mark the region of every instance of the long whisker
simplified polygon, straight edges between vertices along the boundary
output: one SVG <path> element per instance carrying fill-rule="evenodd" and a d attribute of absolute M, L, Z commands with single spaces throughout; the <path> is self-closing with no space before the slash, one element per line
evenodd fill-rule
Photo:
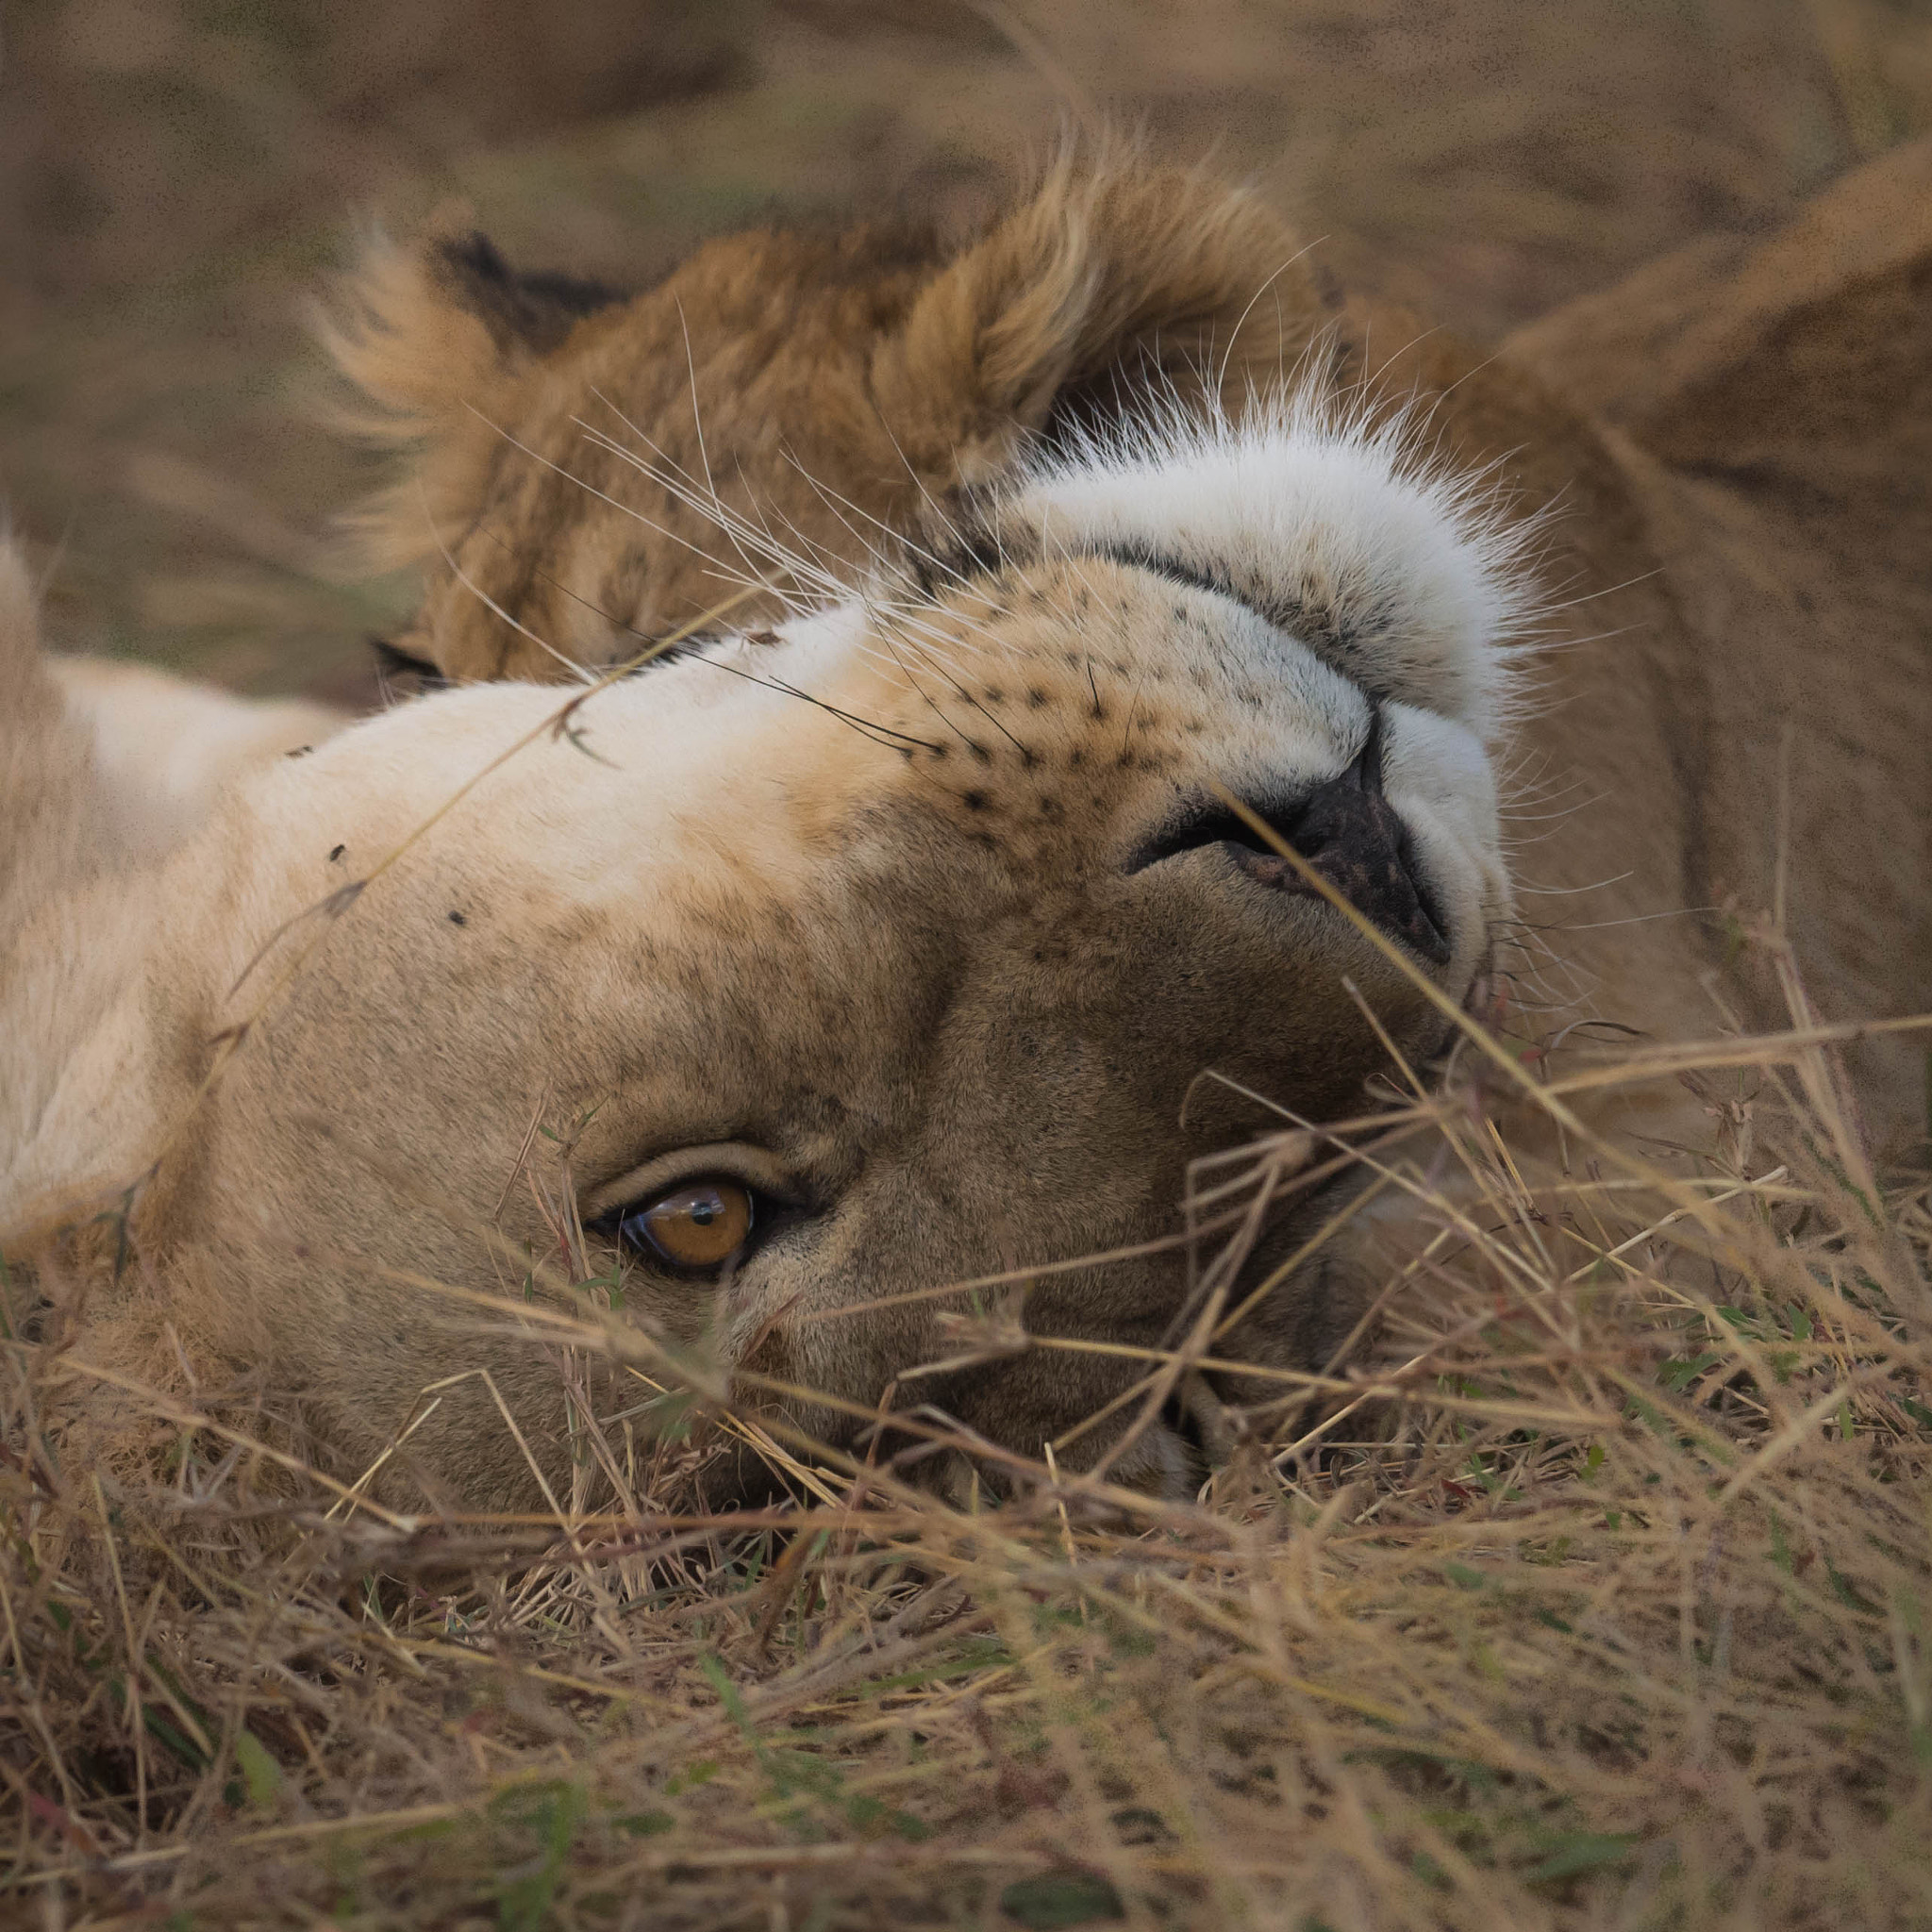
<path fill-rule="evenodd" d="M 1241 331 L 1255 308 L 1290 269 L 1325 242 L 1324 236 L 1313 239 L 1283 261 L 1256 291 L 1242 309 L 1228 338 L 1214 382 L 1214 392 L 1218 395 L 1224 391 L 1227 374 Z"/>
<path fill-rule="evenodd" d="M 500 425 L 491 424 L 491 427 L 511 445 L 555 474 L 646 527 L 658 532 L 690 551 L 707 564 L 726 572 L 721 560 L 681 534 L 615 498 L 587 479 L 580 477 L 528 445 Z M 774 587 L 761 581 L 746 583 L 744 588 L 782 594 Z"/>
<path fill-rule="evenodd" d="M 917 747 L 939 753 L 944 747 L 869 720 L 860 718 L 778 678 L 758 675 L 710 657 L 691 660 L 801 700 L 822 709 L 878 742 L 888 744 L 890 748 Z"/>
<path fill-rule="evenodd" d="M 583 419 L 575 419 L 591 443 L 622 460 L 737 540 L 747 539 L 790 575 L 808 583 L 816 578 L 822 594 L 835 598 L 849 593 L 850 586 L 816 562 L 790 551 L 731 512 L 727 507 L 710 500 L 673 464 L 669 469 L 658 469 Z M 586 489 L 645 525 L 670 537 L 711 565 L 723 568 L 722 560 L 677 533 L 587 483 Z M 771 593 L 785 597 L 783 587 L 761 580 Z"/>
<path fill-rule="evenodd" d="M 788 450 L 784 456 L 812 491 L 834 510 L 847 529 L 883 564 L 887 556 L 861 535 L 842 512 L 849 511 L 874 525 L 891 541 L 895 554 L 915 556 L 962 584 L 970 580 L 944 555 L 923 544 L 816 477 Z"/>
<path fill-rule="evenodd" d="M 573 418 L 598 446 L 625 460 L 694 510 L 716 523 L 736 540 L 748 540 L 790 573 L 805 579 L 818 577 L 822 589 L 846 590 L 845 578 L 835 574 L 840 560 L 793 526 L 792 534 L 812 557 L 787 548 L 774 537 L 754 491 L 747 488 L 747 497 L 758 510 L 759 524 L 758 527 L 722 500 L 710 479 L 708 460 L 705 487 L 600 391 L 591 391 L 635 440 L 652 454 L 658 467 L 647 464 L 606 432 L 577 418 Z"/>

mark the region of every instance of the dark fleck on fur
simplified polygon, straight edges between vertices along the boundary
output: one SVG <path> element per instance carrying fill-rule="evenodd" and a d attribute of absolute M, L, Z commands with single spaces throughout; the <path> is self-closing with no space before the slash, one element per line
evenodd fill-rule
<path fill-rule="evenodd" d="M 435 258 L 448 288 L 470 312 L 481 320 L 501 347 L 524 346 L 542 355 L 558 346 L 580 319 L 625 298 L 622 291 L 595 280 L 552 272 L 520 273 L 513 271 L 495 245 L 478 230 L 446 241 L 435 249 Z"/>

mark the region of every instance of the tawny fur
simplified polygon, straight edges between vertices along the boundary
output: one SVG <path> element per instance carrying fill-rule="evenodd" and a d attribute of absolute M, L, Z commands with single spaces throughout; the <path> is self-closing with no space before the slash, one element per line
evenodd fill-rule
<path fill-rule="evenodd" d="M 81 1353 L 136 1375 L 254 1374 L 302 1397 L 304 1421 L 347 1471 L 370 1461 L 440 1376 L 488 1364 L 554 1474 L 568 1438 L 554 1368 L 505 1313 L 438 1302 L 423 1277 L 500 1294 L 518 1249 L 560 1263 L 558 1240 L 687 1149 L 752 1144 L 796 1177 L 810 1218 L 717 1296 L 647 1281 L 631 1307 L 666 1341 L 865 1406 L 949 1345 L 908 1291 L 1147 1238 L 1174 1226 L 1184 1158 L 1255 1122 L 1193 1076 L 1210 1063 L 1312 1115 L 1349 1110 L 1382 1060 L 1342 975 L 1418 1050 L 1437 1023 L 1386 959 L 1300 900 L 1264 931 L 1200 854 L 1135 873 L 1131 855 L 1190 795 L 1317 782 L 1349 762 L 1374 699 L 1391 714 L 1390 788 L 1455 916 L 1442 989 L 1461 997 L 1491 943 L 1535 1033 L 1594 1015 L 1674 1038 L 1782 1015 L 1761 982 L 1729 972 L 1722 907 L 1748 918 L 1773 903 L 1781 778 L 1796 825 L 1782 891 L 1795 959 L 1828 1017 L 1902 1014 L 1932 1007 L 1924 894 L 1929 794 L 1925 493 L 1903 475 L 1932 421 L 1932 340 L 1895 291 L 1926 273 L 1923 255 L 1869 281 L 1817 281 L 1677 385 L 1684 408 L 1604 430 L 1524 372 L 1351 303 L 1330 310 L 1284 231 L 1250 198 L 1125 165 L 1056 172 L 1036 198 L 961 252 L 771 235 L 728 239 L 631 303 L 503 276 L 476 251 L 386 255 L 350 308 L 340 352 L 416 458 L 371 526 L 386 557 L 426 559 L 431 588 L 409 643 L 464 680 L 617 662 L 754 579 L 724 641 L 595 697 L 564 737 L 538 729 L 563 695 L 519 683 L 411 705 L 241 788 L 186 850 L 108 900 L 65 890 L 90 791 L 15 623 L 8 667 L 30 730 L 0 738 L 15 878 L 44 897 L 0 980 L 6 1012 L 58 1013 L 12 1168 L 15 1209 L 39 1191 L 148 1177 L 127 1222 L 130 1252 Z M 1121 1386 L 1100 1358 L 1036 1355 L 924 1386 L 972 1426 L 1027 1452 Z M 479 1386 L 449 1389 L 382 1482 L 503 1503 L 528 1500 L 529 1474 Z M 1038 1331 L 1157 1341 L 1174 1316 L 1176 1268 L 1156 1258 L 1039 1283 L 1026 1317 Z M 1352 1307 L 1344 1281 L 1294 1279 L 1227 1345 L 1280 1364 L 1323 1360 Z M 1268 400 L 1295 379 L 1341 395 L 1339 462 L 1396 436 L 1367 492 L 1320 458 L 1321 410 L 1267 459 Z M 1872 1048 L 1857 1062 L 1874 1147 L 1921 1133 L 1917 1051 Z M 1263 417 L 1231 446 L 1123 431 L 1124 410 L 1241 423 L 1257 396 Z M 521 733 L 536 739 L 415 844 L 410 832 Z M 1175 1444 L 1153 1431 L 1131 1475 L 1169 1480 Z M 818 618 L 785 613 L 864 578 L 862 599 Z M 88 958 L 86 999 L 51 998 L 69 952 Z M 873 1297 L 889 1305 L 859 1323 L 806 1317 Z M 1550 324 L 1536 359 L 1560 376 L 1562 327 Z M 1524 543 L 1536 550 L 1545 598 L 1524 603 Z M 1727 473 L 1726 448 L 1774 456 Z"/>

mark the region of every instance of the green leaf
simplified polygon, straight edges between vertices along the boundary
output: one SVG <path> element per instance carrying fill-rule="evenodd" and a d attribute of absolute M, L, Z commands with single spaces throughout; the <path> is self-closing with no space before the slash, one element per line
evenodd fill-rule
<path fill-rule="evenodd" d="M 1690 1357 L 1671 1358 L 1660 1365 L 1657 1379 L 1675 1392 L 1681 1393 L 1689 1384 L 1719 1362 L 1721 1358 L 1717 1352 L 1707 1351 Z"/>
<path fill-rule="evenodd" d="M 498 1920 L 503 1932 L 539 1932 L 549 1915 L 558 1879 L 568 1860 L 584 1809 L 583 1793 L 574 1785 L 559 1780 L 552 1784 L 516 1787 L 498 1795 L 491 1807 L 507 1820 L 533 1833 L 539 1842 L 535 1860 L 518 1860 L 508 1871 L 499 1874 L 497 1897 Z"/>
<path fill-rule="evenodd" d="M 1879 1607 L 1868 1600 L 1841 1572 L 1826 1557 L 1824 1567 L 1835 1594 L 1847 1607 L 1862 1614 L 1875 1618 L 1884 1614 Z"/>
<path fill-rule="evenodd" d="M 208 1761 L 206 1753 L 151 1702 L 142 1699 L 140 1711 L 144 1728 L 172 1753 L 190 1770 L 198 1774 L 206 1769 Z M 108 1690 L 118 1708 L 125 1710 L 127 1704 L 127 1695 L 124 1679 L 116 1675 L 108 1680 Z"/>
<path fill-rule="evenodd" d="M 867 1679 L 858 1689 L 860 1695 L 876 1696 L 899 1690 L 941 1682 L 1013 1665 L 1011 1653 L 1000 1639 L 976 1637 L 965 1640 L 958 1656 L 886 1676 Z"/>
<path fill-rule="evenodd" d="M 406 1826 L 384 1835 L 388 1841 L 398 1843 L 433 1840 L 452 1836 L 458 1830 L 458 1822 L 455 1819 L 432 1819 Z M 347 1916 L 349 1908 L 337 1907 L 335 1916 Z"/>
<path fill-rule="evenodd" d="M 1724 937 L 1723 966 L 1727 971 L 1735 964 L 1745 949 L 1748 938 L 1745 928 L 1734 914 L 1727 912 L 1723 915 L 1722 925 Z"/>
<path fill-rule="evenodd" d="M 693 1790 L 707 1783 L 716 1775 L 720 1768 L 717 1760 L 698 1760 L 681 1774 L 675 1774 L 666 1780 L 665 1794 L 675 1797 L 689 1790 Z"/>
<path fill-rule="evenodd" d="M 1606 1834 L 1577 1833 L 1556 1840 L 1548 1855 L 1523 1875 L 1531 1884 L 1552 1883 L 1624 1860 L 1639 1840 L 1640 1834 Z"/>
<path fill-rule="evenodd" d="M 634 1838 L 641 1838 L 659 1835 L 675 1828 L 675 1821 L 672 1814 L 654 1810 L 618 1816 L 611 1820 L 613 1826 Z"/>
<path fill-rule="evenodd" d="M 1484 1588 L 1488 1580 L 1482 1573 L 1467 1566 L 1452 1561 L 1444 1564 L 1443 1569 L 1446 1576 L 1462 1589 L 1469 1591 L 1478 1591 Z"/>
<path fill-rule="evenodd" d="M 741 1693 L 719 1658 L 714 1654 L 705 1653 L 698 1657 L 700 1668 L 714 1690 L 727 1714 L 751 1743 L 755 1746 L 759 1742 L 756 1731 L 750 1721 Z"/>
<path fill-rule="evenodd" d="M 1006 1888 L 999 1898 L 1002 1911 L 1034 1932 L 1049 1932 L 1053 1929 L 1124 1919 L 1125 1914 L 1115 1888 L 1104 1878 L 1084 1872 L 1067 1871 L 1020 1880 Z"/>
<path fill-rule="evenodd" d="M 236 1760 L 245 1784 L 249 1803 L 258 1808 L 272 1806 L 282 1787 L 282 1773 L 276 1761 L 251 1731 L 243 1726 L 235 1739 Z"/>

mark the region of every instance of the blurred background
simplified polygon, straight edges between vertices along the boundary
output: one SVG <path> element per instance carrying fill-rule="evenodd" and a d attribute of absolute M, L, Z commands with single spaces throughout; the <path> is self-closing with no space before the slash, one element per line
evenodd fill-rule
<path fill-rule="evenodd" d="M 1481 341 L 1705 230 L 1769 225 L 1844 167 L 1932 125 L 1932 0 L 10 0 L 0 37 L 0 490 L 46 579 L 50 628 L 63 646 L 143 655 L 258 692 L 299 689 L 358 702 L 371 694 L 365 641 L 411 603 L 407 582 L 344 583 L 329 564 L 328 516 L 371 482 L 367 460 L 321 425 L 326 381 L 303 330 L 302 309 L 370 220 L 403 225 L 451 200 L 466 203 L 516 263 L 641 281 L 708 232 L 777 214 L 877 210 L 895 201 L 969 222 L 1048 147 L 1064 120 L 1106 116 L 1143 130 L 1158 152 L 1249 175 L 1291 214 L 1340 273 L 1412 302 Z"/>

